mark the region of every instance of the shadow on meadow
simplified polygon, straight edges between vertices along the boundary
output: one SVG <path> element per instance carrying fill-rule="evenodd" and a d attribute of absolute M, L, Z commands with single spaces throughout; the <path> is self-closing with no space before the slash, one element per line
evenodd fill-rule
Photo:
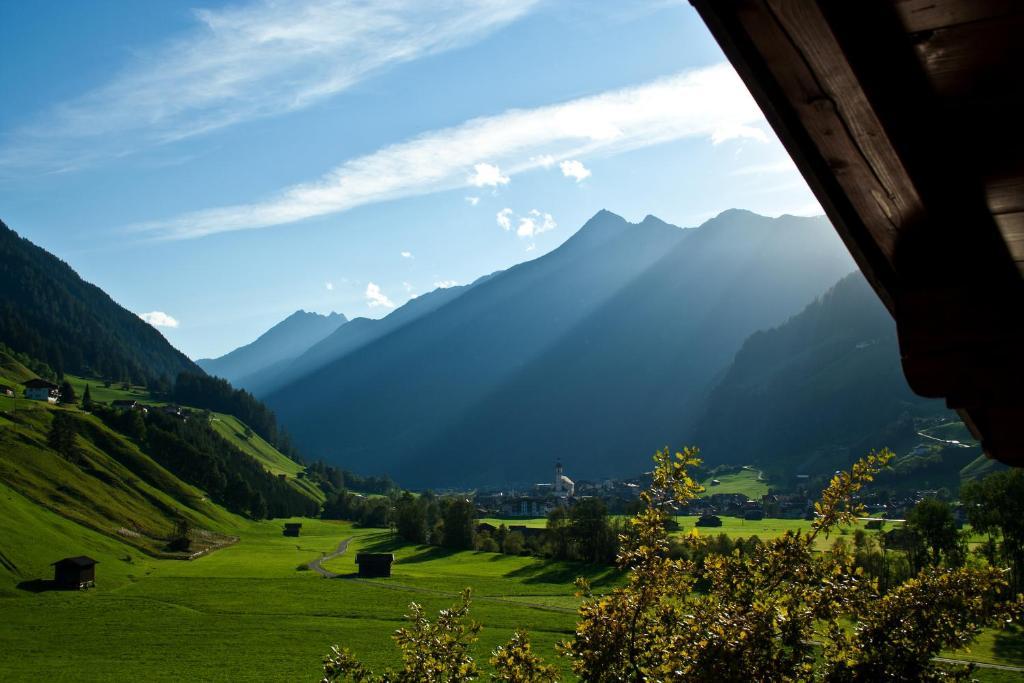
<path fill-rule="evenodd" d="M 1015 663 L 1019 663 L 1024 662 L 1024 629 L 1015 625 L 1008 625 L 1005 629 L 995 634 L 993 646 L 993 652 L 1000 660 L 1011 661 Z"/>
<path fill-rule="evenodd" d="M 53 591 L 61 591 L 78 590 L 77 588 L 70 589 L 60 584 L 53 580 L 39 579 L 25 580 L 17 584 L 17 589 L 33 593 L 39 593 Z"/>
<path fill-rule="evenodd" d="M 520 579 L 524 584 L 571 584 L 578 578 L 586 578 L 594 588 L 617 584 L 622 574 L 617 568 L 600 565 L 592 565 L 538 560 L 530 564 L 504 574 L 508 578 Z"/>

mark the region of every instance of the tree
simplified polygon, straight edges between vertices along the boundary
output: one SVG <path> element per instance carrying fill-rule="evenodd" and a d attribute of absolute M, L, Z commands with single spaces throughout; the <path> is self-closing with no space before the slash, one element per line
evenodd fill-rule
<path fill-rule="evenodd" d="M 184 552 L 189 550 L 191 546 L 191 538 L 192 528 L 188 521 L 181 517 L 176 523 L 173 535 L 168 547 L 171 551 Z"/>
<path fill-rule="evenodd" d="M 77 402 L 77 398 L 73 386 L 67 381 L 63 381 L 59 390 L 60 403 L 65 404 L 73 404 Z"/>
<path fill-rule="evenodd" d="M 361 683 L 406 683 L 471 681 L 479 676 L 479 670 L 469 651 L 469 647 L 476 641 L 480 626 L 467 620 L 470 603 L 469 589 L 463 592 L 461 604 L 440 612 L 436 621 L 432 623 L 425 615 L 422 606 L 411 602 L 410 613 L 405 617 L 412 625 L 398 630 L 392 637 L 402 652 L 403 666 L 401 671 L 375 675 L 366 667 L 358 662 L 349 651 L 335 645 L 324 660 L 324 672 L 322 683 L 351 680 Z"/>
<path fill-rule="evenodd" d="M 48 436 L 48 445 L 69 462 L 80 462 L 80 453 L 76 441 L 76 436 L 78 432 L 76 420 L 68 413 L 63 411 L 55 411 Z"/>
<path fill-rule="evenodd" d="M 928 564 L 938 566 L 944 558 L 949 565 L 955 566 L 963 563 L 962 541 L 949 503 L 933 498 L 927 498 L 920 501 L 907 516 L 905 528 L 924 548 Z"/>
<path fill-rule="evenodd" d="M 490 676 L 492 681 L 502 681 L 510 683 L 547 683 L 557 680 L 556 671 L 553 667 L 544 663 L 533 654 L 527 633 L 517 629 L 508 643 L 497 647 L 493 652 L 490 661 L 496 672 Z"/>
<path fill-rule="evenodd" d="M 513 531 L 508 533 L 502 545 L 502 550 L 505 554 L 514 555 L 521 555 L 525 548 L 525 539 L 522 533 L 518 531 Z"/>
<path fill-rule="evenodd" d="M 474 545 L 474 526 L 476 511 L 472 503 L 463 499 L 449 499 L 445 504 L 442 512 L 443 524 L 443 530 L 442 545 L 449 548 L 458 549 L 472 549 Z"/>
<path fill-rule="evenodd" d="M 546 524 L 548 543 L 551 555 L 559 559 L 568 559 L 569 555 L 569 532 L 568 515 L 565 509 L 561 507 L 555 507 L 548 514 Z"/>
<path fill-rule="evenodd" d="M 427 542 L 428 534 L 427 515 L 425 502 L 408 492 L 404 492 L 395 504 L 394 519 L 396 531 L 403 539 L 411 543 L 422 544 Z"/>
<path fill-rule="evenodd" d="M 968 521 L 976 532 L 989 534 L 991 543 L 995 544 L 995 537 L 999 538 L 999 553 L 1010 565 L 1012 572 L 1011 589 L 1016 592 L 1024 588 L 1024 470 L 1014 469 L 990 475 L 982 480 L 968 482 L 961 491 L 961 500 L 967 511 Z"/>
<path fill-rule="evenodd" d="M 591 563 L 600 563 L 614 561 L 616 553 L 618 532 L 612 527 L 605 502 L 598 498 L 588 498 L 578 501 L 568 512 L 569 529 L 568 534 L 574 558 Z"/>
<path fill-rule="evenodd" d="M 84 391 L 82 399 L 82 406 L 84 410 L 88 411 L 92 409 L 93 404 L 91 395 L 90 386 L 87 384 Z"/>

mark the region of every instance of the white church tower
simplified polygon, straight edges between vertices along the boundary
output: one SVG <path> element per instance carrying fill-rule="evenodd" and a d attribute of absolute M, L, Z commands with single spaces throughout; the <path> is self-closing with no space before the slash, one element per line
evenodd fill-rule
<path fill-rule="evenodd" d="M 575 485 L 573 481 L 563 474 L 563 468 L 561 462 L 557 462 L 555 468 L 555 473 L 553 491 L 555 496 L 564 498 L 574 496 Z"/>

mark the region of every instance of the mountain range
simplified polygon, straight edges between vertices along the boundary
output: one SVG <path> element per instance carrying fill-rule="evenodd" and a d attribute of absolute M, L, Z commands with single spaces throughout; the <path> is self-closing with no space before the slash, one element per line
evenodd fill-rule
<path fill-rule="evenodd" d="M 241 397 L 272 417 L 262 402 L 204 375 L 203 370 L 246 388 L 270 406 L 303 455 L 363 473 L 386 474 L 410 488 L 524 484 L 545 479 L 555 460 L 580 479 L 631 476 L 648 468 L 652 451 L 665 445 L 700 444 L 707 464 L 755 464 L 780 480 L 798 470 L 820 473 L 841 467 L 873 446 L 913 447 L 920 418 L 949 415 L 942 405 L 913 396 L 902 376 L 893 322 L 859 273 L 824 218 L 771 217 L 730 209 L 697 228 L 682 229 L 650 216 L 635 225 L 608 211 L 599 212 L 561 246 L 541 257 L 477 279 L 470 285 L 439 289 L 414 299 L 378 320 L 297 311 L 249 344 L 219 358 L 192 363 L 169 344 L 160 333 L 76 275 L 68 265 L 0 225 L 0 342 L 27 362 L 42 359 L 56 370 L 97 377 L 145 380 L 176 378 L 200 393 L 184 403 L 209 408 L 214 394 Z"/>
<path fill-rule="evenodd" d="M 531 482 L 545 476 L 555 460 L 591 479 L 630 474 L 646 468 L 653 450 L 689 436 L 713 385 L 750 333 L 783 323 L 855 267 L 825 219 L 784 216 L 774 219 L 732 209 L 694 229 L 682 229 L 650 216 L 635 225 L 608 211 L 599 212 L 557 250 L 456 290 L 444 290 L 414 301 L 380 321 L 363 323 L 363 336 L 355 340 L 355 322 L 345 324 L 310 350 L 329 360 L 317 363 L 301 356 L 292 365 L 303 369 L 263 395 L 304 453 L 359 470 L 384 470 L 402 484 L 419 487 Z"/>
<path fill-rule="evenodd" d="M 200 359 L 195 362 L 208 373 L 225 379 L 237 386 L 246 386 L 246 378 L 273 372 L 275 368 L 288 363 L 347 322 L 347 318 L 343 314 L 335 313 L 325 315 L 299 310 L 271 328 L 254 341 L 215 359 Z"/>

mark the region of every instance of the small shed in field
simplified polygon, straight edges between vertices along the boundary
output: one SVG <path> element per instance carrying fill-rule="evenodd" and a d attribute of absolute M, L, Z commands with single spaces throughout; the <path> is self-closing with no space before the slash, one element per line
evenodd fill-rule
<path fill-rule="evenodd" d="M 391 573 L 391 567 L 394 560 L 394 554 L 390 553 L 358 553 L 356 557 L 356 563 L 359 568 L 359 576 L 364 578 L 385 577 L 390 577 Z"/>
<path fill-rule="evenodd" d="M 300 536 L 302 525 L 301 523 L 284 523 L 283 535 L 285 536 L 296 537 Z"/>
<path fill-rule="evenodd" d="M 95 586 L 95 566 L 99 562 L 86 556 L 77 556 L 62 559 L 52 564 L 54 568 L 54 582 L 58 587 L 66 589 L 82 589 Z"/>
<path fill-rule="evenodd" d="M 704 514 L 696 521 L 695 526 L 702 527 L 718 527 L 722 526 L 722 521 L 720 517 L 712 514 Z"/>

